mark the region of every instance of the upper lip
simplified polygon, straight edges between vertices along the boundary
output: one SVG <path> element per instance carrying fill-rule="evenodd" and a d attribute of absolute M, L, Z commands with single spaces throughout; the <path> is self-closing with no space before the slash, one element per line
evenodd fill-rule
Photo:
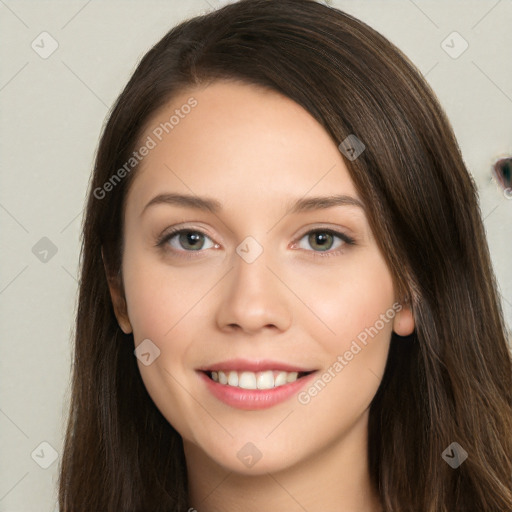
<path fill-rule="evenodd" d="M 199 371 L 243 371 L 260 372 L 268 370 L 273 370 L 289 372 L 309 372 L 314 371 L 314 369 L 277 361 L 265 360 L 232 359 L 207 365 L 196 369 Z"/>

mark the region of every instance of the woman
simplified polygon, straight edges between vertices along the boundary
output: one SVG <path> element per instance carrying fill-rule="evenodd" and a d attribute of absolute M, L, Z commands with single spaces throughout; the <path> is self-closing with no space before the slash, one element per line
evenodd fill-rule
<path fill-rule="evenodd" d="M 179 24 L 145 55 L 114 107 L 100 141 L 85 214 L 71 407 L 60 477 L 60 511 L 256 511 L 273 509 L 385 512 L 507 511 L 512 509 L 512 362 L 475 188 L 449 123 L 430 88 L 407 58 L 383 36 L 347 14 L 309 0 L 244 0 Z"/>

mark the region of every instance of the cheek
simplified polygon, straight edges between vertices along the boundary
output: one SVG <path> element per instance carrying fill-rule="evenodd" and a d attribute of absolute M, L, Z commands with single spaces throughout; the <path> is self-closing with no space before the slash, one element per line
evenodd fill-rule
<path fill-rule="evenodd" d="M 190 287 L 184 287 L 184 279 L 177 280 L 176 276 L 180 274 L 169 267 L 150 259 L 146 256 L 137 257 L 136 253 L 127 251 L 123 267 L 123 273 L 128 312 L 133 331 L 136 346 L 144 340 L 149 339 L 158 347 L 160 353 L 153 363 L 147 366 L 138 360 L 137 364 L 144 384 L 154 403 L 170 424 L 186 437 L 190 437 L 191 433 L 189 422 L 193 422 L 198 413 L 185 390 L 179 384 L 187 381 L 186 371 L 189 352 L 193 345 L 190 333 L 190 324 L 198 321 L 199 308 L 192 308 L 201 296 L 200 290 Z"/>
<path fill-rule="evenodd" d="M 174 329 L 184 317 L 193 314 L 192 306 L 198 301 L 201 295 L 201 288 L 200 283 L 194 283 L 194 276 L 190 275 L 193 281 L 183 280 L 183 269 L 175 269 L 147 255 L 141 254 L 136 251 L 127 252 L 123 266 L 123 277 L 129 318 L 133 328 L 135 339 L 153 337 L 162 341 L 171 336 Z"/>
<path fill-rule="evenodd" d="M 311 297 L 311 303 L 315 305 L 315 312 L 329 327 L 318 328 L 319 323 L 316 318 L 309 322 L 311 335 L 327 355 L 323 371 L 316 380 L 298 396 L 298 402 L 309 412 L 304 418 L 304 429 L 316 429 L 319 435 L 329 436 L 332 429 L 347 428 L 350 422 L 360 418 L 369 406 L 380 384 L 386 364 L 392 330 L 394 312 L 392 308 L 394 295 L 392 279 L 386 265 L 377 254 L 358 260 L 358 265 L 339 273 L 339 281 L 325 281 L 323 294 L 317 287 Z M 315 418 L 325 418 L 325 422 L 319 427 Z"/>
<path fill-rule="evenodd" d="M 347 260 L 347 264 L 336 268 L 332 267 L 312 275 L 307 275 L 300 284 L 300 295 L 306 298 L 305 303 L 310 307 L 311 313 L 303 317 L 310 331 L 315 331 L 313 338 L 323 345 L 327 352 L 340 354 L 349 349 L 353 340 L 358 339 L 364 341 L 366 335 L 369 340 L 368 328 L 377 339 L 388 338 L 392 330 L 392 319 L 380 320 L 393 305 L 394 290 L 391 276 L 384 261 L 377 252 L 366 252 Z M 376 336 L 373 326 L 379 331 Z"/>

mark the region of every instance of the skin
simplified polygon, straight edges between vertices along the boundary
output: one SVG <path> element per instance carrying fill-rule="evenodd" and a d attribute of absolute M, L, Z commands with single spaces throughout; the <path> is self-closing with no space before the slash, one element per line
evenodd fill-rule
<path fill-rule="evenodd" d="M 188 471 L 190 506 L 202 512 L 270 509 L 293 511 L 379 512 L 383 509 L 370 483 L 367 461 L 367 431 L 369 407 L 383 376 L 392 331 L 404 336 L 414 332 L 413 314 L 405 305 L 330 382 L 308 404 L 300 404 L 296 396 L 268 409 L 245 411 L 228 406 L 211 395 L 194 369 L 231 358 L 271 359 L 325 371 L 348 350 L 357 336 L 402 299 L 396 295 L 391 276 L 361 207 L 347 206 L 289 214 L 286 203 L 303 197 L 345 194 L 359 198 L 339 150 L 319 123 L 306 110 L 285 96 L 250 85 L 225 80 L 183 92 L 150 120 L 141 141 L 193 96 L 199 104 L 143 159 L 126 200 L 122 273 L 125 296 L 113 282 L 110 287 L 118 323 L 125 333 L 133 332 L 136 347 L 148 338 L 160 349 L 160 356 L 147 366 L 137 361 L 144 382 L 155 404 L 183 438 Z M 223 205 L 221 212 L 213 213 L 167 204 L 152 205 L 141 213 L 151 199 L 164 191 L 213 197 Z M 179 234 L 160 248 L 156 246 L 158 237 L 173 225 L 205 233 L 193 250 Z M 348 245 L 336 236 L 317 246 L 308 233 L 317 228 L 329 228 L 353 237 L 356 245 Z M 235 250 L 248 235 L 258 241 L 264 252 L 249 264 Z M 263 454 L 253 467 L 245 467 L 236 454 L 249 441 Z"/>

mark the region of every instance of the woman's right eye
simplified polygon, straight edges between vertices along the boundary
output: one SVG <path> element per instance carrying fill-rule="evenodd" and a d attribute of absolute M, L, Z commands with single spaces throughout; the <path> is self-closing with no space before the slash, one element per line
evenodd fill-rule
<path fill-rule="evenodd" d="M 214 247 L 217 245 L 204 233 L 201 231 L 193 229 L 176 229 L 163 235 L 161 239 L 157 243 L 158 246 L 164 246 L 168 244 L 175 252 L 183 252 L 187 253 L 192 252 L 201 252 L 200 249 L 204 249 L 204 239 L 211 240 L 212 244 L 205 249 Z"/>

